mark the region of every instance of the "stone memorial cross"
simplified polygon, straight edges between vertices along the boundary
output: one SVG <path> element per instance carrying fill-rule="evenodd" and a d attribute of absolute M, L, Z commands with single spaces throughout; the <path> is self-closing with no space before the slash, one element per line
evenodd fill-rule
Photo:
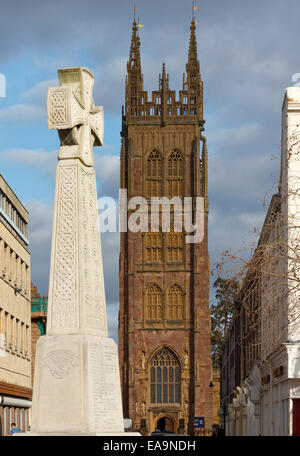
<path fill-rule="evenodd" d="M 97 204 L 96 180 L 93 165 L 93 146 L 103 145 L 103 107 L 95 107 L 92 96 L 93 74 L 86 68 L 59 69 L 59 87 L 48 89 L 48 124 L 50 129 L 57 129 L 61 143 L 59 148 L 57 165 L 48 302 L 47 334 L 41 337 L 37 343 L 33 398 L 31 435 L 123 435 L 124 429 L 117 348 L 115 342 L 108 337 L 104 283 Z"/>
<path fill-rule="evenodd" d="M 90 71 L 84 68 L 58 70 L 60 87 L 48 89 L 48 125 L 50 129 L 57 129 L 61 143 L 58 155 L 55 208 L 50 275 L 48 306 L 47 334 L 62 334 L 89 333 L 107 335 L 106 311 L 101 251 L 98 220 L 95 173 L 93 167 L 93 155 L 92 146 L 102 146 L 104 125 L 102 107 L 95 107 L 92 96 L 94 79 Z"/>
<path fill-rule="evenodd" d="M 58 71 L 59 75 L 60 87 L 49 89 L 47 106 L 48 112 L 48 125 L 49 129 L 57 129 L 61 142 L 61 147 L 59 153 L 59 159 L 68 158 L 79 158 L 86 166 L 93 166 L 93 161 L 92 146 L 101 146 L 103 142 L 104 122 L 103 108 L 94 106 L 92 94 L 94 79 L 90 71 L 84 68 L 79 69 L 73 68 Z"/>

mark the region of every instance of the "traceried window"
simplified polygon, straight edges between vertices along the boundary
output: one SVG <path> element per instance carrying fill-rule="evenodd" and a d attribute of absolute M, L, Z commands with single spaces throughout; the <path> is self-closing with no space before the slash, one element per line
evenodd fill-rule
<path fill-rule="evenodd" d="M 146 293 L 145 300 L 146 298 L 145 307 L 146 319 L 151 320 L 161 320 L 162 318 L 162 291 L 157 285 L 153 284 L 151 286 L 147 288 Z"/>
<path fill-rule="evenodd" d="M 167 193 L 169 197 L 178 196 L 182 196 L 183 186 L 183 159 L 182 155 L 179 151 L 175 150 L 169 154 L 167 162 Z"/>
<path fill-rule="evenodd" d="M 154 150 L 149 153 L 147 160 L 146 185 L 147 196 L 156 197 L 161 196 L 162 190 L 162 160 L 161 153 L 156 150 Z"/>
<path fill-rule="evenodd" d="M 177 285 L 175 284 L 170 287 L 169 288 L 167 292 L 167 319 L 172 320 L 179 320 L 183 319 L 183 307 L 184 299 L 183 290 Z"/>
<path fill-rule="evenodd" d="M 162 233 L 158 232 L 147 232 L 145 237 L 146 249 L 146 261 L 149 262 L 161 262 L 162 260 Z"/>
<path fill-rule="evenodd" d="M 184 236 L 182 232 L 174 232 L 174 228 L 172 226 L 170 230 L 166 235 L 167 243 L 167 261 L 170 262 L 182 262 L 183 260 L 183 252 Z"/>
<path fill-rule="evenodd" d="M 180 403 L 180 365 L 177 357 L 171 350 L 166 347 L 162 347 L 152 358 L 150 370 L 151 394 L 151 404 L 167 404 Z"/>

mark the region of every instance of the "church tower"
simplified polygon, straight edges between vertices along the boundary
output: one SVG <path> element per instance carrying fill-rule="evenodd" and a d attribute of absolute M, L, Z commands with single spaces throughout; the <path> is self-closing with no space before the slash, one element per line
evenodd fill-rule
<path fill-rule="evenodd" d="M 158 232 L 150 229 L 146 232 L 121 232 L 120 272 L 119 351 L 124 417 L 132 419 L 134 428 L 148 435 L 157 428 L 165 428 L 178 433 L 196 433 L 194 426 L 194 417 L 204 417 L 205 428 L 212 428 L 212 394 L 209 387 L 211 379 L 209 290 L 209 260 L 207 238 L 208 205 L 207 188 L 207 153 L 203 114 L 203 86 L 197 54 L 196 23 L 192 19 L 186 73 L 183 77 L 183 87 L 178 96 L 169 86 L 169 76 L 163 63 L 158 90 L 152 92 L 151 100 L 144 89 L 140 53 L 140 41 L 137 22 L 133 22 L 131 44 L 127 68 L 125 109 L 122 114 L 120 188 L 127 191 L 127 202 L 137 196 L 145 198 L 148 204 L 146 211 L 150 212 L 151 198 L 176 198 L 193 197 L 193 220 L 195 220 L 196 197 L 202 197 L 204 204 L 204 237 L 200 242 L 188 244 L 186 231 L 178 232 L 174 222 L 175 207 L 171 206 L 171 221 L 169 231 L 164 233 L 161 225 L 162 211 L 161 205 Z M 128 220 L 135 210 L 126 209 Z"/>

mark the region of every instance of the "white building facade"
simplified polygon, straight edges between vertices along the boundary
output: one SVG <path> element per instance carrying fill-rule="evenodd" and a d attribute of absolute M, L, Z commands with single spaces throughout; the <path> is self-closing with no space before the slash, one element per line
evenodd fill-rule
<path fill-rule="evenodd" d="M 280 225 L 277 229 L 274 238 L 279 237 L 279 242 L 282 247 L 281 257 L 277 255 L 279 261 L 274 268 L 274 273 L 270 280 L 276 283 L 271 285 L 272 293 L 270 297 L 262 297 L 262 341 L 262 352 L 261 375 L 262 380 L 261 403 L 261 435 L 300 435 L 300 222 L 300 87 L 288 87 L 283 101 L 282 114 L 281 176 L 280 181 L 281 209 Z M 268 285 L 265 291 L 268 295 Z"/>
<path fill-rule="evenodd" d="M 226 435 L 246 435 L 285 436 L 300 435 L 300 87 L 291 87 L 286 89 L 282 110 L 281 171 L 279 193 L 273 196 L 257 247 L 264 246 L 259 252 L 261 256 L 261 265 L 259 275 L 259 303 L 257 307 L 259 316 L 259 325 L 257 329 L 259 348 L 253 358 L 251 346 L 243 347 L 246 343 L 242 336 L 245 329 L 243 322 L 243 303 L 240 310 L 240 328 L 241 338 L 235 340 L 235 344 L 241 344 L 239 363 L 235 362 L 237 381 L 230 395 L 227 391 L 227 402 L 225 410 L 225 396 L 220 411 L 221 415 L 225 411 Z M 251 316 L 251 307 L 247 309 Z"/>

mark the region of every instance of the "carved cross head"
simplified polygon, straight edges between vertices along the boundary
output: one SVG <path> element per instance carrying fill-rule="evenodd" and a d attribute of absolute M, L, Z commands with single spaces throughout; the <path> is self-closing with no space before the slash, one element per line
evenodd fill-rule
<path fill-rule="evenodd" d="M 93 74 L 85 67 L 75 68 L 59 69 L 58 71 L 60 86 L 48 90 L 47 110 L 48 124 L 48 129 L 57 129 L 61 143 L 58 159 L 75 158 L 80 158 L 83 163 L 88 166 L 93 166 L 93 159 L 92 146 L 101 146 L 103 142 L 104 126 L 103 106 L 95 107 L 92 94 L 94 82 Z"/>

